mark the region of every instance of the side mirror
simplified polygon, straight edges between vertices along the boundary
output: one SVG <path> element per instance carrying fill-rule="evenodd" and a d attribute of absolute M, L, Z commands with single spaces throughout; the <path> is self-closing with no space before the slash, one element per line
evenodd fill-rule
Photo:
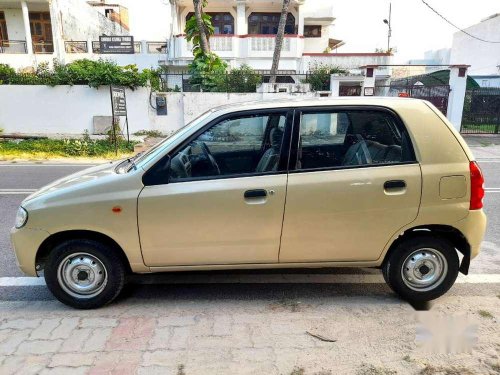
<path fill-rule="evenodd" d="M 159 185 L 168 184 L 170 177 L 170 173 L 171 159 L 170 155 L 166 155 L 146 172 L 143 176 L 142 181 L 145 186 Z"/>

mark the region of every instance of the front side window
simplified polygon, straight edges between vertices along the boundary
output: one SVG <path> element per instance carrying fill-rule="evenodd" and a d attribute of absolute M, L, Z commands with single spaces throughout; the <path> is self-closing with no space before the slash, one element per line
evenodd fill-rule
<path fill-rule="evenodd" d="M 402 163 L 415 161 L 410 141 L 405 129 L 400 126 L 392 114 L 384 111 L 370 110 L 353 110 L 351 111 L 340 111 L 308 113 L 302 113 L 301 118 L 299 142 L 297 160 L 297 169 L 337 168 L 370 165 L 381 165 Z"/>
<path fill-rule="evenodd" d="M 224 120 L 210 128 L 173 155 L 170 162 L 169 182 L 177 182 L 202 178 L 215 178 L 223 176 L 229 176 L 271 172 L 278 170 L 278 166 L 286 120 L 286 113 L 274 113 L 262 115 L 240 116 Z"/>

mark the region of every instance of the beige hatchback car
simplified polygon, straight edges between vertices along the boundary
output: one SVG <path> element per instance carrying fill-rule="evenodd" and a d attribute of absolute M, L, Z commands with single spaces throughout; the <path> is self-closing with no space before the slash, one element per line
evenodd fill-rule
<path fill-rule="evenodd" d="M 410 301 L 424 301 L 437 298 L 450 289 L 460 271 L 467 275 L 470 261 L 478 254 L 486 225 L 486 217 L 482 210 L 483 176 L 467 145 L 443 115 L 429 102 L 406 98 L 354 98 L 259 102 L 219 107 L 205 113 L 148 151 L 133 158 L 94 167 L 54 182 L 24 200 L 18 212 L 12 238 L 19 266 L 26 274 L 35 276 L 43 272 L 48 287 L 61 302 L 77 308 L 94 308 L 110 302 L 120 293 L 128 274 L 196 270 L 277 268 L 352 267 L 380 267 L 388 285 L 403 298 Z"/>

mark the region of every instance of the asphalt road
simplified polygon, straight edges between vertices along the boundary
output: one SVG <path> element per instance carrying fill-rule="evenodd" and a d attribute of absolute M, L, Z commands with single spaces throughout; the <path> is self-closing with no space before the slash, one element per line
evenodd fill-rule
<path fill-rule="evenodd" d="M 17 267 L 9 238 L 9 231 L 13 224 L 17 208 L 27 194 L 7 194 L 6 191 L 37 189 L 57 179 L 88 167 L 88 165 L 0 164 L 0 277 L 12 277 L 23 276 Z M 500 273 L 500 207 L 500 192 L 487 192 L 485 199 L 485 209 L 488 216 L 489 222 L 482 253 L 472 262 L 471 273 L 477 274 L 486 273 Z M 144 289 L 136 287 L 129 287 L 129 293 L 139 298 L 148 298 L 158 294 L 160 290 L 167 293 L 164 298 L 185 295 L 189 289 L 188 295 L 196 294 L 196 290 L 200 289 L 204 291 L 203 295 L 209 297 L 214 294 L 221 298 L 223 292 L 230 296 L 241 295 L 242 290 L 247 290 L 243 285 L 239 285 L 225 285 L 220 288 L 212 286 L 170 286 L 166 289 L 149 286 Z M 30 300 L 53 299 L 45 287 L 1 287 L 0 300 Z M 500 159 L 480 163 L 485 176 L 487 188 L 500 188 Z M 341 288 L 344 293 L 352 293 L 357 294 L 365 292 L 377 296 L 389 296 L 392 292 L 383 284 L 366 284 Z M 265 294 L 295 293 L 312 293 L 310 286 L 299 284 L 292 285 L 268 286 L 262 285 L 258 288 Z M 338 272 L 361 273 L 369 273 L 377 271 L 351 269 L 347 270 L 330 270 L 304 271 L 310 273 Z M 324 284 L 318 289 L 330 294 L 340 293 L 335 287 Z M 479 291 L 478 286 L 470 286 L 460 285 L 453 289 L 455 294 L 469 287 L 475 290 L 476 296 Z M 492 288 L 498 290 L 498 284 L 488 286 L 488 291 Z M 316 294 L 318 288 L 313 288 Z M 246 296 L 251 299 L 256 296 Z"/>

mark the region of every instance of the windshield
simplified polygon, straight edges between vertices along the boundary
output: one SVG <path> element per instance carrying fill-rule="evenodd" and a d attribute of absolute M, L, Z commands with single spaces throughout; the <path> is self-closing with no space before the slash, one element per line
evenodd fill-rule
<path fill-rule="evenodd" d="M 178 138 L 179 135 L 183 133 L 189 129 L 193 126 L 195 126 L 205 119 L 215 111 L 212 109 L 205 112 L 182 127 L 178 129 L 156 144 L 145 152 L 141 152 L 130 158 L 124 160 L 117 165 L 116 170 L 117 173 L 126 173 L 135 166 L 139 165 L 139 164 L 148 159 L 149 156 L 154 154 L 158 150 L 162 148 L 165 145 Z"/>

